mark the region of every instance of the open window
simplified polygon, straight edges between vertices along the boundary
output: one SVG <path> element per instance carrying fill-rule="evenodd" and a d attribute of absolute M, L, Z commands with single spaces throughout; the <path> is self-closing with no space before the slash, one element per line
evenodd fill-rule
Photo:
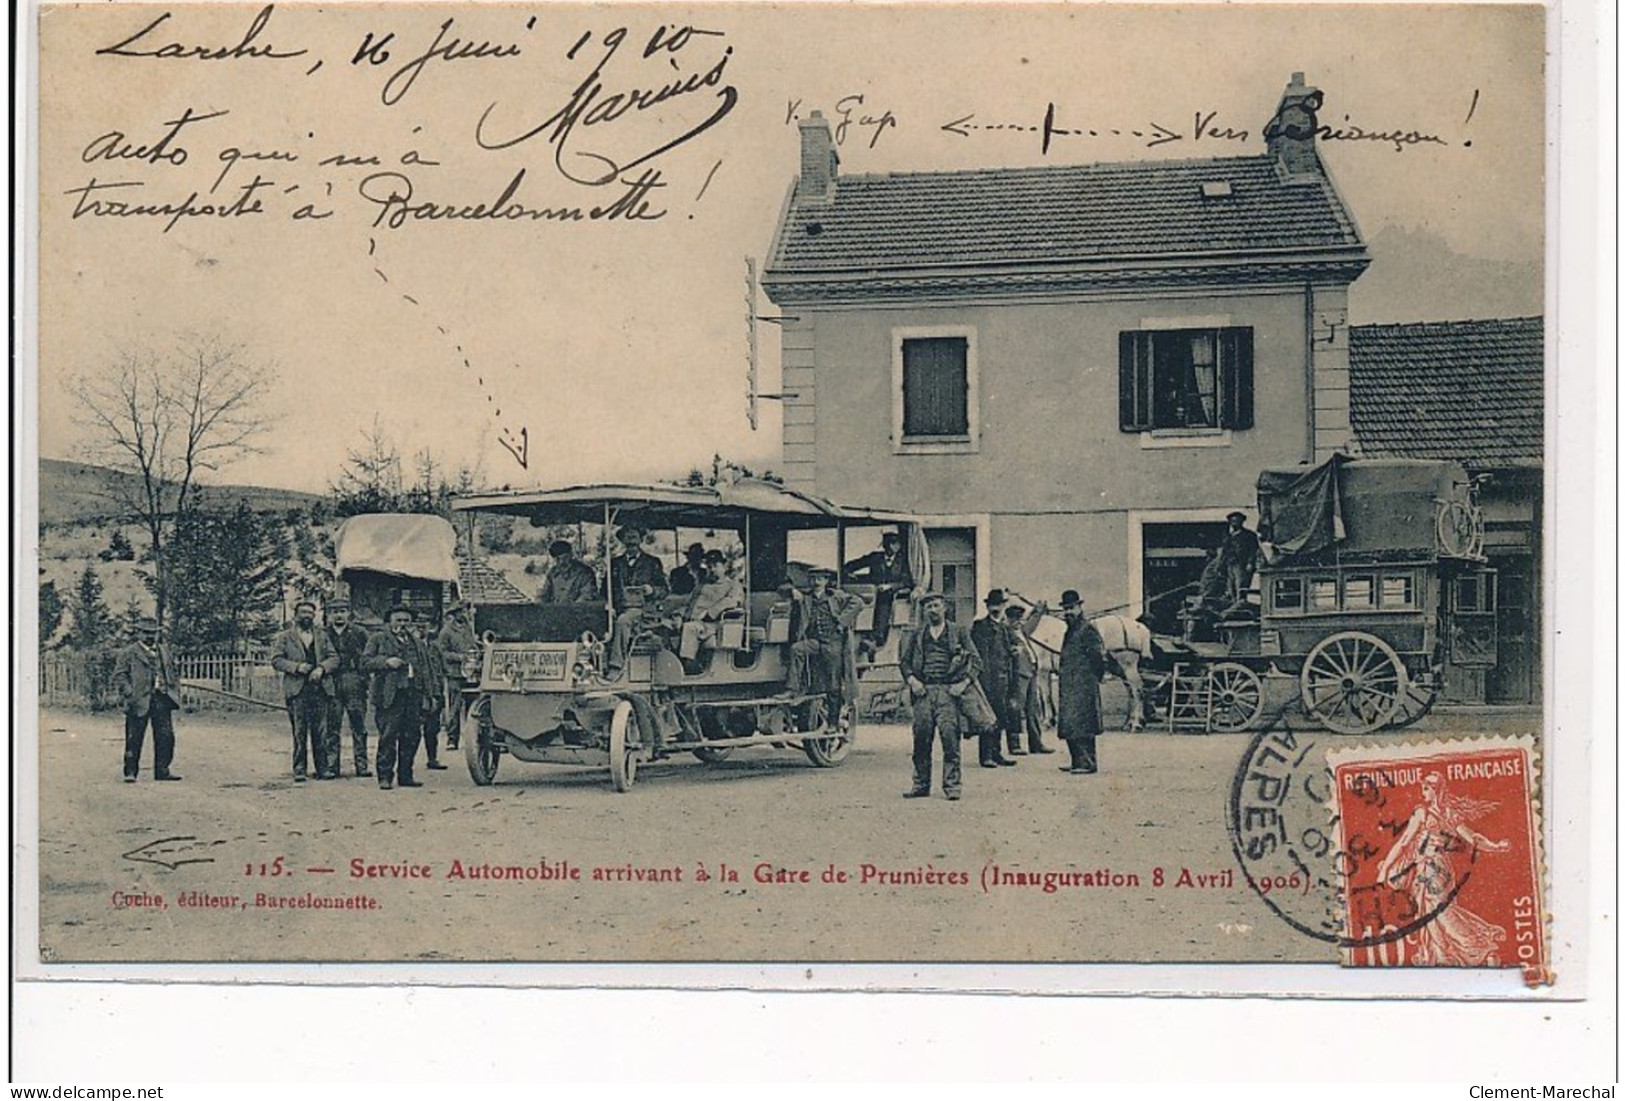
<path fill-rule="evenodd" d="M 1120 334 L 1120 428 L 1126 432 L 1164 431 L 1240 430 L 1253 428 L 1253 329 L 1241 327 L 1128 331 Z"/>

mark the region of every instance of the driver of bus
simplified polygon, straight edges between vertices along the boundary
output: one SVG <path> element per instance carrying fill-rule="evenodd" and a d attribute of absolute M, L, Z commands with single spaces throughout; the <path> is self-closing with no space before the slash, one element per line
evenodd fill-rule
<path fill-rule="evenodd" d="M 667 595 L 669 588 L 664 568 L 655 557 L 643 551 L 642 546 L 647 533 L 632 524 L 620 528 L 618 539 L 625 553 L 611 561 L 611 584 L 616 620 L 611 635 L 607 665 L 611 676 L 622 668 L 633 636 L 643 618 L 645 606 L 655 607 Z"/>
<path fill-rule="evenodd" d="M 679 655 L 690 672 L 702 649 L 714 644 L 720 623 L 725 613 L 744 609 L 744 591 L 739 582 L 726 573 L 726 556 L 719 550 L 713 549 L 706 552 L 703 559 L 706 576 L 691 598 L 685 611 L 681 634 Z"/>
<path fill-rule="evenodd" d="M 574 546 L 569 541 L 561 539 L 553 542 L 549 547 L 552 564 L 538 596 L 540 602 L 546 604 L 574 604 L 595 602 L 598 598 L 597 576 L 591 567 L 575 558 Z"/>

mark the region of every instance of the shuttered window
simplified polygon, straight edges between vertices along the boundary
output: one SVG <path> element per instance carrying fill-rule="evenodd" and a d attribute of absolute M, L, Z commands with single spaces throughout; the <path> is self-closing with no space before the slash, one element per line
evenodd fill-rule
<path fill-rule="evenodd" d="M 1123 431 L 1138 432 L 1161 429 L 1250 429 L 1253 425 L 1253 331 L 1249 328 L 1128 331 L 1120 334 L 1120 426 Z"/>
<path fill-rule="evenodd" d="M 902 343 L 903 434 L 905 439 L 940 437 L 963 438 L 969 436 L 968 341 L 965 337 L 906 338 Z"/>

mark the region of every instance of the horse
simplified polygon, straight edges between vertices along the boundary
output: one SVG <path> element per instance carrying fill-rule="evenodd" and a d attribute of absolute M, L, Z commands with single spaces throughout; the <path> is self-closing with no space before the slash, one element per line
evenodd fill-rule
<path fill-rule="evenodd" d="M 1108 614 L 1092 618 L 1090 622 L 1102 636 L 1107 656 L 1106 675 L 1122 680 L 1129 690 L 1128 729 L 1136 732 L 1144 729 L 1147 694 L 1140 663 L 1154 659 L 1150 627 L 1137 619 L 1118 614 Z M 1037 656 L 1036 683 L 1045 726 L 1053 726 L 1058 712 L 1057 690 L 1059 666 L 1059 649 L 1066 628 L 1057 617 L 1046 616 L 1032 635 Z"/>

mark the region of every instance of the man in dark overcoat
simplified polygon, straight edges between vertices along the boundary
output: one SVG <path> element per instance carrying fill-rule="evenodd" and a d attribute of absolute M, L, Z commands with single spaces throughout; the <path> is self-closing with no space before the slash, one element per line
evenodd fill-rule
<path fill-rule="evenodd" d="M 1013 766 L 1016 762 L 1003 754 L 1003 741 L 1006 733 L 1013 730 L 1008 699 L 1015 679 L 1015 645 L 1005 618 L 1006 597 L 1002 589 L 989 590 L 986 602 L 988 615 L 972 623 L 970 634 L 981 658 L 980 683 L 997 717 L 997 724 L 992 730 L 979 732 L 979 762 L 982 767 Z"/>
<path fill-rule="evenodd" d="M 1092 774 L 1098 771 L 1096 739 L 1103 729 L 1100 694 L 1100 683 L 1106 667 L 1106 654 L 1102 637 L 1086 617 L 1079 592 L 1068 589 L 1062 595 L 1061 608 L 1067 627 L 1059 658 L 1058 697 L 1058 734 L 1068 744 L 1071 760 L 1062 770 L 1074 774 Z"/>
<path fill-rule="evenodd" d="M 136 639 L 120 651 L 113 666 L 113 688 L 125 712 L 125 746 L 123 760 L 123 780 L 128 784 L 136 781 L 148 724 L 152 726 L 154 750 L 154 780 L 177 781 L 182 778 L 170 771 L 175 745 L 173 714 L 178 707 L 178 679 L 172 653 L 159 640 L 159 626 L 155 618 L 142 618 L 135 628 Z"/>

